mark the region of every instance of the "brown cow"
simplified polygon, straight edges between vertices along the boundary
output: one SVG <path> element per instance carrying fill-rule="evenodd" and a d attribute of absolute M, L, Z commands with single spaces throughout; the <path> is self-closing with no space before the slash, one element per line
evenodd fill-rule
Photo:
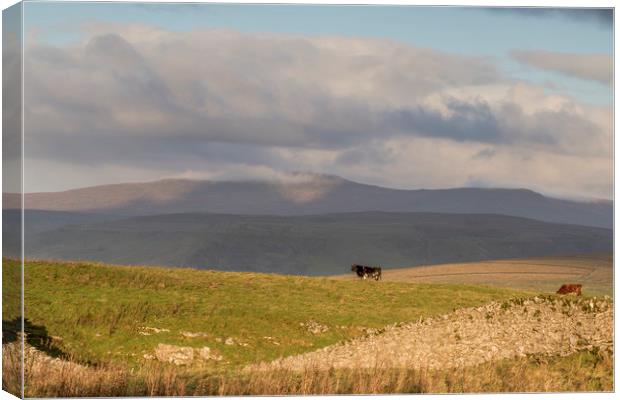
<path fill-rule="evenodd" d="M 563 284 L 560 289 L 555 293 L 560 294 L 567 294 L 574 293 L 578 296 L 581 296 L 581 291 L 582 285 L 580 284 Z"/>

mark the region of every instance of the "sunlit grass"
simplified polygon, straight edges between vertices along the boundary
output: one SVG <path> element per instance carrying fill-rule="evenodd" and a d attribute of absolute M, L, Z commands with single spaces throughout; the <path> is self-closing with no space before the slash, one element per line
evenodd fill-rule
<path fill-rule="evenodd" d="M 142 364 L 145 353 L 151 353 L 158 343 L 197 347 L 207 346 L 223 356 L 223 362 L 212 362 L 212 368 L 222 369 L 314 350 L 362 334 L 365 328 L 379 328 L 395 322 L 413 321 L 423 316 L 450 312 L 458 308 L 473 306 L 524 294 L 519 291 L 463 285 L 423 284 L 365 281 L 340 281 L 324 278 L 145 267 L 127 267 L 80 263 L 27 262 L 25 266 L 25 316 L 32 325 L 44 327 L 50 337 L 58 338 L 54 344 L 79 360 L 94 363 L 114 360 L 134 364 Z M 326 333 L 312 334 L 299 324 L 313 320 L 330 328 Z M 16 261 L 4 260 L 4 274 L 17 274 L 19 269 Z M 138 333 L 145 326 L 170 330 L 147 336 Z M 203 337 L 187 338 L 180 335 L 183 331 L 204 333 Z M 229 337 L 244 345 L 227 345 L 223 342 Z"/>

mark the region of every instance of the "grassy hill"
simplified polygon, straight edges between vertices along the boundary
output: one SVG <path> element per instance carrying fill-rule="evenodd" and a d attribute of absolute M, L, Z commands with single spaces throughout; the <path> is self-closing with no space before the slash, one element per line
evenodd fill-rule
<path fill-rule="evenodd" d="M 221 362 L 212 361 L 212 368 L 226 368 L 312 350 L 363 334 L 365 329 L 382 327 L 391 323 L 416 320 L 421 316 L 449 312 L 456 308 L 472 306 L 525 294 L 520 291 L 461 285 L 416 284 L 392 282 L 351 282 L 322 278 L 143 267 L 129 267 L 75 263 L 27 262 L 25 266 L 25 316 L 32 331 L 51 339 L 57 350 L 91 363 L 110 361 L 128 363 L 132 365 L 144 363 L 144 354 L 151 353 L 159 343 L 196 347 L 208 346 L 223 358 Z M 3 317 L 5 321 L 17 317 L 17 308 L 11 308 L 10 295 L 16 290 L 8 286 L 18 278 L 19 264 L 5 259 L 3 263 L 4 292 Z M 328 327 L 326 332 L 313 334 L 301 323 Z M 190 338 L 182 336 L 182 332 L 198 333 L 204 336 Z M 167 330 L 157 333 L 146 327 Z M 227 338 L 232 338 L 232 346 L 225 343 Z"/>
<path fill-rule="evenodd" d="M 569 256 L 541 257 L 522 259 L 498 260 L 463 263 L 457 263 L 401 268 L 383 271 L 383 281 L 395 282 L 428 283 L 485 285 L 503 288 L 509 288 L 534 291 L 544 293 L 554 293 L 563 283 L 582 283 L 584 294 L 592 296 L 613 294 L 613 255 L 609 253 L 596 253 Z M 351 274 L 342 274 L 334 279 L 353 280 L 357 278 Z"/>
<path fill-rule="evenodd" d="M 458 284 L 352 281 L 327 278 L 148 267 L 132 267 L 85 263 L 29 261 L 25 263 L 25 317 L 29 343 L 55 357 L 68 358 L 81 364 L 28 354 L 33 366 L 27 368 L 26 395 L 35 397 L 152 396 L 294 394 L 464 392 L 612 390 L 613 381 L 611 353 L 592 349 L 562 357 L 537 356 L 482 364 L 471 368 L 431 371 L 410 369 L 309 371 L 302 373 L 277 371 L 254 375 L 241 371 L 243 365 L 310 351 L 398 322 L 413 321 L 421 317 L 450 312 L 456 309 L 533 294 L 522 290 Z M 160 343 L 197 348 L 207 346 L 223 360 L 185 367 L 150 361 L 144 358 Z M 3 259 L 3 336 L 6 340 L 19 323 L 20 266 L 16 261 Z M 3 343 L 3 366 L 11 367 L 20 356 L 19 348 Z M 19 393 L 19 387 L 4 384 L 16 380 L 21 373 L 18 369 L 3 368 L 3 389 Z"/>
<path fill-rule="evenodd" d="M 43 212 L 30 215 L 26 222 L 26 250 L 28 258 L 96 261 L 115 264 L 178 266 L 238 271 L 268 272 L 303 275 L 329 275 L 345 273 L 352 263 L 379 264 L 386 268 L 495 259 L 554 255 L 579 252 L 611 251 L 613 234 L 609 229 L 557 224 L 501 215 L 368 212 L 303 216 L 260 216 L 213 214 L 173 214 L 138 217 L 116 220 L 81 222 L 93 217 L 88 215 L 76 216 L 62 226 L 57 225 L 68 215 Z"/>

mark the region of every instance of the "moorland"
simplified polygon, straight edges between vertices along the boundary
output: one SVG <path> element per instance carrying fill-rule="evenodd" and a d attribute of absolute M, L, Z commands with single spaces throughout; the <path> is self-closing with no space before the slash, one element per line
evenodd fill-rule
<path fill-rule="evenodd" d="M 416 283 L 387 273 L 383 282 L 242 272 L 106 265 L 99 263 L 31 261 L 25 263 L 25 314 L 27 341 L 26 396 L 109 395 L 270 394 L 517 391 L 612 390 L 612 353 L 605 328 L 583 333 L 578 326 L 609 326 L 612 300 L 585 286 L 583 298 L 560 298 L 547 291 L 545 284 L 527 289 L 488 284 Z M 423 365 L 395 365 L 384 368 L 305 368 L 301 371 L 273 368 L 251 371 L 251 367 L 357 341 L 376 342 L 404 324 L 425 324 L 436 330 L 438 322 L 468 310 L 489 307 L 498 317 L 476 319 L 480 325 L 505 330 L 505 310 L 537 298 L 539 310 L 554 319 L 569 315 L 582 321 L 565 332 L 567 324 L 559 322 L 557 335 L 569 335 L 549 345 L 558 349 L 530 354 L 500 353 L 475 365 L 448 365 L 444 368 L 430 368 Z M 15 307 L 16 287 L 9 285 L 19 277 L 19 263 L 3 259 L 3 330 L 6 338 L 19 316 L 19 307 Z M 5 343 L 5 366 L 15 357 L 15 344 Z M 3 386 L 10 390 L 11 369 L 4 367 Z M 582 342 L 571 343 L 570 336 L 580 334 Z M 592 299 L 597 308 L 584 313 Z M 567 273 L 574 272 L 563 258 Z M 517 264 L 527 269 L 527 259 Z M 445 336 L 457 341 L 452 331 Z M 575 260 L 583 267 L 584 257 Z"/>

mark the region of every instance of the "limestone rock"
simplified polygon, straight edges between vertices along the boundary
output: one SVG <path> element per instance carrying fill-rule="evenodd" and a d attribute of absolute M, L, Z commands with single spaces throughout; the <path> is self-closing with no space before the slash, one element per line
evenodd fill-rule
<path fill-rule="evenodd" d="M 222 360 L 223 357 L 221 355 L 217 355 L 213 353 L 209 347 L 205 346 L 203 348 L 197 349 L 199 357 L 205 360 L 214 360 L 218 361 Z"/>
<path fill-rule="evenodd" d="M 309 332 L 315 335 L 321 334 L 327 332 L 329 329 L 329 327 L 318 322 L 311 320 L 307 322 L 301 322 L 299 326 L 303 327 Z"/>
<path fill-rule="evenodd" d="M 203 332 L 195 332 L 181 331 L 181 335 L 184 337 L 189 338 L 205 337 L 209 336 L 205 333 Z"/>
<path fill-rule="evenodd" d="M 311 352 L 248 367 L 249 370 L 280 368 L 299 370 L 307 368 L 373 368 L 377 367 L 438 369 L 474 365 L 484 362 L 507 358 L 521 357 L 534 354 L 555 354 L 564 355 L 583 349 L 599 348 L 613 350 L 613 303 L 608 299 L 559 298 L 554 296 L 528 298 L 499 303 L 493 303 L 478 307 L 456 310 L 452 313 L 423 319 L 405 324 L 394 324 L 371 333 L 361 330 L 366 334 L 350 341 Z M 300 323 L 302 327 L 321 333 L 320 324 Z"/>
<path fill-rule="evenodd" d="M 158 361 L 172 363 L 176 365 L 186 365 L 191 364 L 194 359 L 194 349 L 190 347 L 185 347 L 159 343 L 155 350 L 155 356 Z"/>

